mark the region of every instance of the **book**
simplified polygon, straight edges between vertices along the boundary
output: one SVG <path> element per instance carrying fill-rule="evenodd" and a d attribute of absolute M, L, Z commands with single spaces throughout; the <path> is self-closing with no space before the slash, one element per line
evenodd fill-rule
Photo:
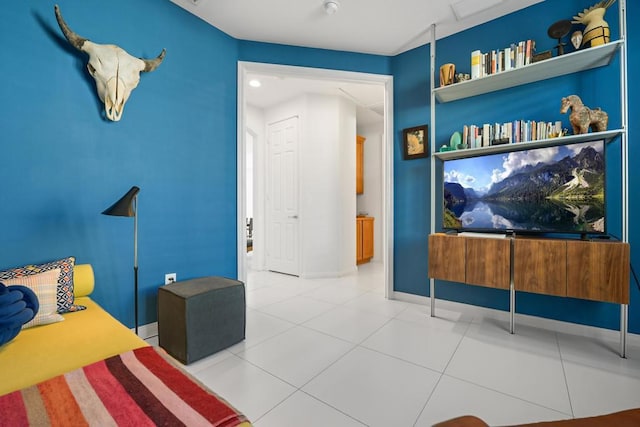
<path fill-rule="evenodd" d="M 481 77 L 480 71 L 481 63 L 481 58 L 482 54 L 480 50 L 476 50 L 471 53 L 471 79 L 473 79 Z"/>
<path fill-rule="evenodd" d="M 483 124 L 482 133 L 482 147 L 487 147 L 491 145 L 491 143 L 490 124 Z"/>

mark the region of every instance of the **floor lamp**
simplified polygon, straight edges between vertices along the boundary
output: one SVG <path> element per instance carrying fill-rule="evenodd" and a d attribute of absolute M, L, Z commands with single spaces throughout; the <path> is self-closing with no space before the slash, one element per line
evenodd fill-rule
<path fill-rule="evenodd" d="M 135 332 L 138 336 L 138 273 L 137 244 L 137 196 L 140 190 L 138 186 L 133 186 L 127 193 L 110 207 L 103 212 L 104 215 L 113 216 L 134 217 L 134 288 L 135 296 L 134 300 L 135 310 Z"/>

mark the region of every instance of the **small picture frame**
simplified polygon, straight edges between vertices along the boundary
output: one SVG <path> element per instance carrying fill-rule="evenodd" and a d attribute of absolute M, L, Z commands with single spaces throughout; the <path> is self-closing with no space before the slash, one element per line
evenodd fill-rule
<path fill-rule="evenodd" d="M 403 129 L 403 140 L 402 138 L 404 160 L 414 159 L 427 157 L 429 152 L 428 145 L 428 124 L 414 127 Z"/>

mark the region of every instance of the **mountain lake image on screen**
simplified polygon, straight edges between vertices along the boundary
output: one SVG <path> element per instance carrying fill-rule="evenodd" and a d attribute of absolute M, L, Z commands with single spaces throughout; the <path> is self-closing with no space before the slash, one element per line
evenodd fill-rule
<path fill-rule="evenodd" d="M 501 232 L 605 234 L 606 230 L 605 209 L 605 162 L 604 157 L 605 141 L 600 140 L 519 150 L 507 153 L 491 154 L 445 161 L 443 165 L 443 193 L 444 197 L 443 228 L 460 231 Z"/>

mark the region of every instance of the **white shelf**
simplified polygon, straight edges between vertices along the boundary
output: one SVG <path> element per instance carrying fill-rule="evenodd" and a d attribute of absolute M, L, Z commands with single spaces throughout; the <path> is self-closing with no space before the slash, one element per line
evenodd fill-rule
<path fill-rule="evenodd" d="M 469 149 L 465 149 L 434 153 L 434 157 L 444 160 L 457 159 L 471 157 L 481 155 L 497 153 L 511 152 L 533 148 L 561 145 L 572 143 L 591 141 L 603 139 L 608 143 L 625 131 L 621 129 L 600 132 L 596 132 L 542 140 L 509 144 L 504 144 L 478 148 Z"/>
<path fill-rule="evenodd" d="M 578 51 L 538 62 L 519 68 L 434 89 L 433 91 L 438 102 L 444 103 L 518 86 L 603 66 L 608 65 L 622 45 L 623 41 L 619 40 L 607 44 Z"/>

